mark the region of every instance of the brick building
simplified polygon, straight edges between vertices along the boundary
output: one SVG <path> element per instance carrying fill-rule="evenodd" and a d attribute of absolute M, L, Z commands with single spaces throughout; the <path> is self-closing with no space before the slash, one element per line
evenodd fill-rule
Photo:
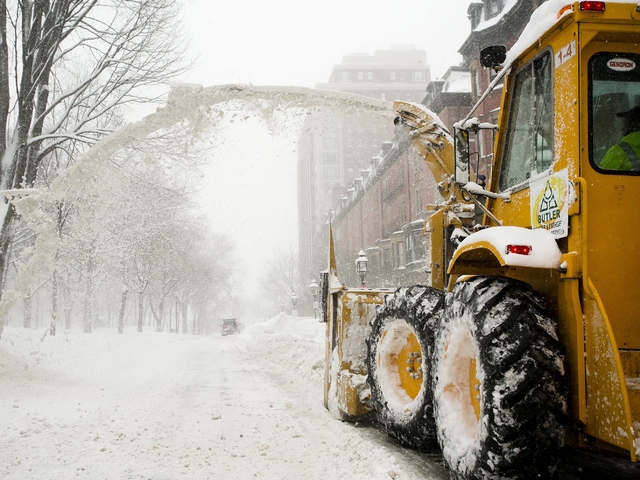
<path fill-rule="evenodd" d="M 422 159 L 418 157 L 407 138 L 400 131 L 395 133 L 366 168 L 359 163 L 358 175 L 353 182 L 335 185 L 317 205 L 315 223 L 315 233 L 309 233 L 309 242 L 313 242 L 313 248 L 305 250 L 301 227 L 301 253 L 309 255 L 308 270 L 302 269 L 302 276 L 317 277 L 317 272 L 326 268 L 328 219 L 332 220 L 339 276 L 348 285 L 357 285 L 358 279 L 354 269 L 359 250 L 364 250 L 370 262 L 367 284 L 378 287 L 396 286 L 428 282 L 425 270 L 428 254 L 422 234 L 424 219 L 431 215 L 428 205 L 440 201 L 431 173 Z M 470 4 L 468 11 L 472 31 L 460 49 L 463 59 L 461 66 L 452 66 L 442 79 L 432 81 L 426 86 L 422 103 L 439 116 L 451 133 L 454 123 L 465 117 L 495 77 L 496 73 L 479 65 L 479 53 L 482 48 L 493 45 L 512 46 L 520 35 L 532 13 L 543 0 L 520 0 L 514 3 L 503 0 L 476 0 Z M 492 157 L 493 136 L 491 131 L 481 131 L 479 138 L 472 140 L 472 153 L 475 157 L 474 170 L 488 178 Z M 502 88 L 499 84 L 473 114 L 482 122 L 497 124 Z"/>
<path fill-rule="evenodd" d="M 519 0 L 515 3 L 504 0 L 476 0 L 470 4 L 467 11 L 471 24 L 471 32 L 459 50 L 463 58 L 462 68 L 470 72 L 472 101 L 475 104 L 496 76 L 496 72 L 480 66 L 480 51 L 486 47 L 496 45 L 503 45 L 510 49 L 519 37 L 534 11 L 544 0 Z M 485 130 L 480 132 L 479 137 L 476 141 L 477 147 L 472 149 L 478 154 L 475 170 L 489 179 L 489 167 L 493 159 L 493 135 L 491 131 Z M 482 122 L 497 124 L 503 87 L 499 84 L 493 91 L 482 103 L 473 115 Z"/>
<path fill-rule="evenodd" d="M 302 282 L 307 278 L 317 277 L 317 272 L 326 266 L 326 243 L 323 236 L 323 229 L 327 219 L 327 213 L 337 204 L 355 179 L 362 177 L 371 166 L 371 159 L 379 154 L 382 143 L 394 137 L 394 128 L 391 115 L 385 119 L 376 119 L 366 115 L 329 108 L 322 108 L 310 113 L 306 120 L 298 145 L 299 248 Z M 425 51 L 402 45 L 378 51 L 373 54 L 356 54 L 345 56 L 339 65 L 334 66 L 328 82 L 316 85 L 317 89 L 351 93 L 389 101 L 397 99 L 420 102 L 430 78 L 430 72 Z"/>
<path fill-rule="evenodd" d="M 437 191 L 434 180 L 423 160 L 417 155 L 403 131 L 399 131 L 393 142 L 387 142 L 368 170 L 349 187 L 332 213 L 332 224 L 334 236 L 336 257 L 340 278 L 347 284 L 356 285 L 358 281 L 355 271 L 355 261 L 360 250 L 364 250 L 369 262 L 368 284 L 379 286 L 392 286 L 406 284 L 425 283 L 425 253 L 422 231 L 427 212 L 425 207 L 437 200 Z"/>

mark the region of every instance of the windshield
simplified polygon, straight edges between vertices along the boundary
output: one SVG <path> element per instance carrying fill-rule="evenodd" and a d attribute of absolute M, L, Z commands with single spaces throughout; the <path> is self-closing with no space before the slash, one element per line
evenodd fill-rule
<path fill-rule="evenodd" d="M 640 162 L 637 158 L 640 154 L 640 67 L 640 56 L 633 54 L 609 53 L 601 53 L 592 57 L 589 63 L 590 97 L 590 162 L 601 173 L 635 175 L 640 174 Z"/>
<path fill-rule="evenodd" d="M 501 170 L 499 187 L 502 191 L 524 182 L 530 178 L 533 173 L 540 173 L 550 167 L 553 159 L 553 93 L 551 63 L 551 54 L 547 52 L 517 73 L 514 83 L 514 90 L 508 128 L 506 149 Z"/>

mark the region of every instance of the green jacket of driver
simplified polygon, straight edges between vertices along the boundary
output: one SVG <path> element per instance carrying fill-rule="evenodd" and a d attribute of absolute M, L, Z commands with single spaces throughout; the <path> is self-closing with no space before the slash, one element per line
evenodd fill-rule
<path fill-rule="evenodd" d="M 611 170 L 640 170 L 640 130 L 629 134 L 622 138 L 620 142 L 609 149 L 601 161 L 599 166 L 604 169 Z"/>

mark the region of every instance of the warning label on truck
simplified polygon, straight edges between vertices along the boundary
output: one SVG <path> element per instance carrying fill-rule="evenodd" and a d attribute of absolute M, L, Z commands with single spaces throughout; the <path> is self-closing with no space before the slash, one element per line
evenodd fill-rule
<path fill-rule="evenodd" d="M 530 183 L 530 196 L 531 218 L 532 228 L 543 228 L 550 231 L 555 238 L 562 238 L 568 236 L 568 200 L 569 184 L 567 171 L 564 170 L 551 176 L 532 180 Z"/>

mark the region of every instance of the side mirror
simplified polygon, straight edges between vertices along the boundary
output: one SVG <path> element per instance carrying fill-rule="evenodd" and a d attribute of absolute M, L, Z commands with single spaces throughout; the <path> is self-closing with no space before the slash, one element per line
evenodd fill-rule
<path fill-rule="evenodd" d="M 469 162 L 469 132 L 466 130 L 455 128 L 454 146 L 455 152 L 455 182 L 459 184 L 466 184 L 470 181 Z"/>
<path fill-rule="evenodd" d="M 495 69 L 503 64 L 506 58 L 506 47 L 501 45 L 487 47 L 481 50 L 480 55 L 480 62 L 483 67 Z"/>

